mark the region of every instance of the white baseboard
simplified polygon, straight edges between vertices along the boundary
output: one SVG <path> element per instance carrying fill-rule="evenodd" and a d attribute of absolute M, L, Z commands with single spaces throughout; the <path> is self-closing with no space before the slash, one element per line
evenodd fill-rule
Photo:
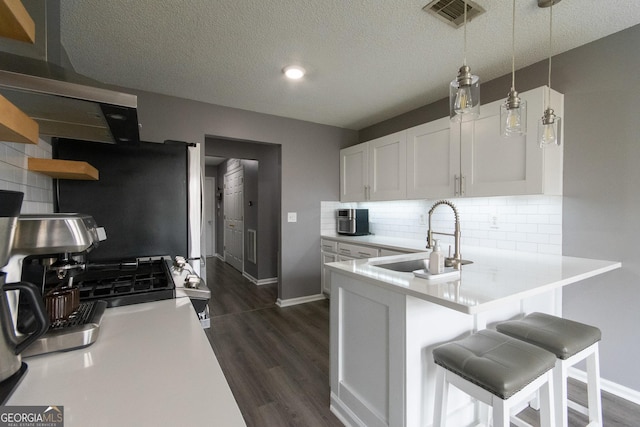
<path fill-rule="evenodd" d="M 640 406 L 640 392 L 606 379 L 601 378 L 601 390 L 605 391 L 625 400 L 629 401 Z M 573 378 L 586 384 L 587 382 L 587 373 L 572 366 L 568 371 L 569 377 Z"/>
<path fill-rule="evenodd" d="M 216 253 L 215 256 L 216 257 L 220 260 L 224 262 L 225 260 L 224 256 L 222 254 Z"/>
<path fill-rule="evenodd" d="M 276 305 L 280 307 L 285 307 L 317 301 L 326 299 L 326 296 L 323 294 L 318 294 L 314 295 L 282 300 L 284 299 L 277 298 Z"/>
<path fill-rule="evenodd" d="M 251 275 L 245 272 L 242 275 L 255 285 L 260 286 L 275 283 L 279 282 L 277 277 L 262 279 L 257 279 Z"/>

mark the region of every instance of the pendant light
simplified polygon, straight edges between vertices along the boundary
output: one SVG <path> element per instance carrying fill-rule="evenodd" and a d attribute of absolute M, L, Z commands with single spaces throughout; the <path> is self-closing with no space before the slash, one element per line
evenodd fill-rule
<path fill-rule="evenodd" d="M 457 122 L 472 120 L 479 116 L 480 94 L 479 77 L 471 74 L 470 68 L 466 65 L 467 36 L 466 35 L 467 13 L 467 1 L 464 1 L 464 57 L 463 64 L 460 68 L 457 76 L 450 84 L 450 120 Z"/>
<path fill-rule="evenodd" d="M 544 113 L 538 124 L 538 141 L 541 148 L 551 145 L 560 145 L 560 139 L 558 133 L 558 125 L 561 119 L 555 113 L 550 105 L 551 101 L 551 69 L 552 47 L 553 8 L 553 5 L 559 3 L 561 0 L 538 0 L 538 6 L 542 8 L 549 7 L 550 11 L 549 42 L 548 78 L 548 83 Z"/>
<path fill-rule="evenodd" d="M 527 118 L 526 109 L 526 101 L 522 100 L 515 89 L 515 0 L 513 0 L 512 23 L 512 80 L 511 89 L 505 102 L 500 105 L 500 132 L 503 137 L 518 136 L 526 133 L 526 122 Z"/>

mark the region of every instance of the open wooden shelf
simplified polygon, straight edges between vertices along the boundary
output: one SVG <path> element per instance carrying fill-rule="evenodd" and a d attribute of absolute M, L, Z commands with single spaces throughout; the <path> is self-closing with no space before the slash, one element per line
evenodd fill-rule
<path fill-rule="evenodd" d="M 23 143 L 38 144 L 39 128 L 38 124 L 4 97 L 0 94 L 0 141 Z"/>
<path fill-rule="evenodd" d="M 99 180 L 99 171 L 87 162 L 54 159 L 28 158 L 28 170 L 44 174 L 57 179 L 84 180 Z"/>
<path fill-rule="evenodd" d="M 31 43 L 35 43 L 35 24 L 20 0 L 0 0 L 0 36 Z"/>

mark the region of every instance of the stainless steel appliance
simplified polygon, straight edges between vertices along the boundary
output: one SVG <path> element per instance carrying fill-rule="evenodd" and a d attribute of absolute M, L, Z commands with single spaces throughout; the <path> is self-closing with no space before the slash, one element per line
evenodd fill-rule
<path fill-rule="evenodd" d="M 4 404 L 25 375 L 28 366 L 21 361 L 21 355 L 28 346 L 48 330 L 48 322 L 45 310 L 36 285 L 24 282 L 9 283 L 6 279 L 6 273 L 0 271 L 0 405 Z M 16 222 L 21 208 L 23 193 L 0 190 L 0 267 L 4 266 L 8 261 L 16 232 Z M 17 290 L 27 301 L 35 319 L 35 329 L 32 333 L 19 337 L 15 333 L 14 312 L 11 308 L 11 302 L 15 301 L 15 294 Z"/>
<path fill-rule="evenodd" d="M 202 279 L 197 275 L 184 257 L 176 256 L 171 269 L 172 278 L 176 287 L 176 297 L 189 297 L 201 323 L 202 327 L 206 329 L 210 327 L 210 316 L 208 303 L 210 299 L 211 295 L 210 289 L 206 285 Z"/>
<path fill-rule="evenodd" d="M 55 351 L 87 346 L 97 339 L 100 322 L 107 304 L 101 301 L 81 302 L 77 299 L 78 289 L 73 282 L 75 277 L 87 267 L 84 261 L 85 254 L 96 247 L 99 241 L 105 238 L 104 231 L 98 227 L 92 217 L 80 214 L 50 214 L 46 215 L 22 215 L 17 218 L 15 237 L 12 245 L 11 254 L 6 270 L 9 277 L 40 284 L 36 292 L 41 303 L 44 301 L 50 322 L 47 332 L 35 340 L 23 351 L 23 357 Z M 17 311 L 16 330 L 21 333 L 30 334 L 36 326 L 36 314 L 21 293 Z M 41 272 L 36 275 L 23 274 L 26 267 L 34 263 L 41 265 Z M 47 276 L 55 278 L 55 283 L 45 281 Z"/>
<path fill-rule="evenodd" d="M 369 235 L 369 222 L 368 209 L 336 209 L 336 230 L 338 234 L 353 235 L 351 236 L 365 235 Z"/>

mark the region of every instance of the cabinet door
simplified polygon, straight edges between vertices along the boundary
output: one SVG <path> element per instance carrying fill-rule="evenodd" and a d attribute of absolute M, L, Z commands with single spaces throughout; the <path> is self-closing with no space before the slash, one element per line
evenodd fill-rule
<path fill-rule="evenodd" d="M 369 200 L 397 200 L 406 198 L 406 131 L 402 131 L 379 138 L 368 142 L 369 146 Z"/>
<path fill-rule="evenodd" d="M 368 182 L 368 147 L 367 143 L 363 143 L 340 150 L 340 201 L 347 202 L 365 201 Z"/>
<path fill-rule="evenodd" d="M 322 288 L 322 292 L 327 293 L 325 294 L 330 294 L 331 289 L 330 282 L 330 273 L 324 268 L 324 264 L 337 261 L 337 254 L 331 253 L 321 252 L 322 259 L 321 274 Z"/>
<path fill-rule="evenodd" d="M 406 165 L 407 187 L 407 198 L 412 199 L 450 197 L 456 196 L 455 189 L 456 180 L 459 175 L 460 161 L 459 141 L 452 139 L 450 129 L 450 120 L 448 116 L 443 118 L 408 129 L 407 134 L 407 160 Z"/>
<path fill-rule="evenodd" d="M 555 156 L 546 152 L 554 149 L 561 154 L 561 147 L 552 147 L 540 149 L 537 140 L 537 122 L 543 111 L 544 88 L 539 88 L 520 94 L 522 98 L 527 100 L 527 133 L 519 137 L 503 138 L 500 134 L 500 105 L 504 100 L 497 101 L 481 106 L 480 117 L 475 121 L 463 123 L 459 132 L 462 154 L 461 158 L 463 181 L 463 195 L 471 197 L 477 196 L 543 194 L 553 194 L 557 191 L 549 187 L 545 189 L 546 174 L 557 173 L 557 164 L 554 171 L 545 169 L 546 158 Z"/>

